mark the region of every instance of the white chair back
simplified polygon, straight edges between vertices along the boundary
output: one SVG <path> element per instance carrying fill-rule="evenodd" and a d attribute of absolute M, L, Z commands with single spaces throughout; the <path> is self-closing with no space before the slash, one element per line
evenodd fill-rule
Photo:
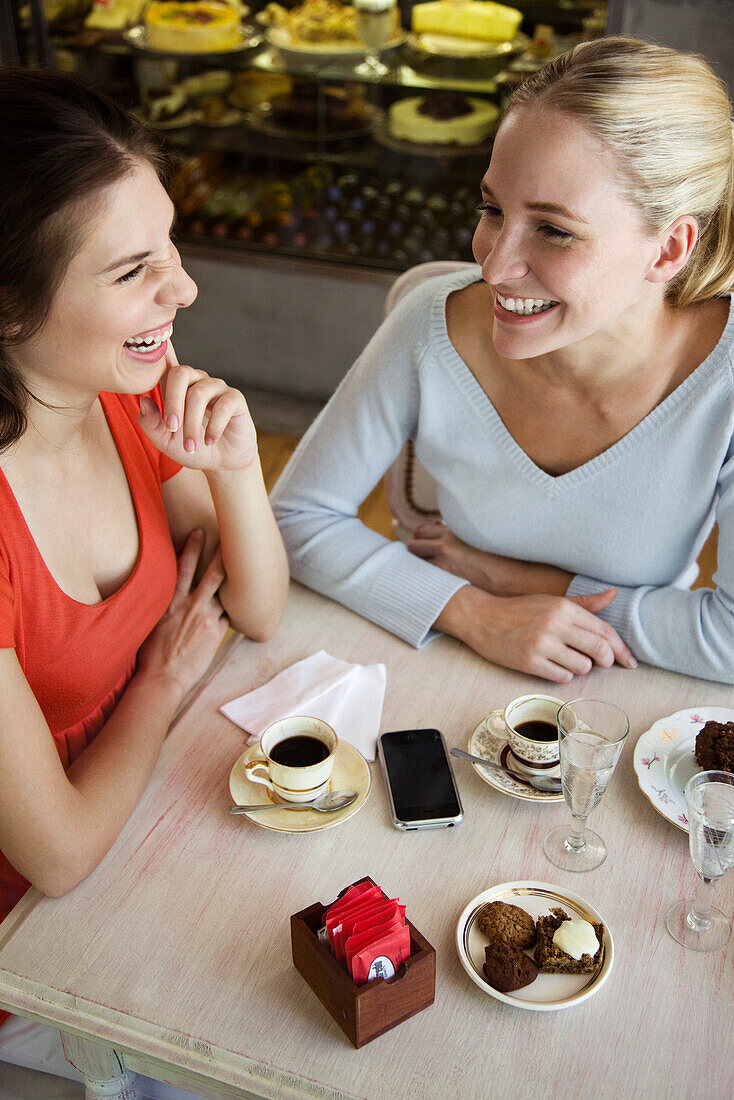
<path fill-rule="evenodd" d="M 411 540 L 413 528 L 419 523 L 441 520 L 437 502 L 436 483 L 416 458 L 413 441 L 408 440 L 394 463 L 384 477 L 389 506 L 393 514 L 393 528 L 395 536 L 406 543 Z M 474 265 L 456 261 L 433 261 L 414 266 L 400 275 L 392 285 L 386 297 L 384 311 L 386 317 L 408 292 L 429 278 L 466 269 Z"/>

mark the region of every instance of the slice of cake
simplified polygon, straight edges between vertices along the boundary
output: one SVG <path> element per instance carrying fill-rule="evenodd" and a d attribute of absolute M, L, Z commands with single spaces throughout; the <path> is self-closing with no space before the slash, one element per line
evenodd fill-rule
<path fill-rule="evenodd" d="M 388 130 L 393 137 L 418 144 L 439 144 L 469 146 L 482 144 L 494 130 L 499 114 L 499 108 L 491 102 L 453 92 L 437 92 L 421 97 L 407 97 L 392 104 L 388 110 Z"/>
<path fill-rule="evenodd" d="M 593 973 L 601 965 L 603 954 L 603 924 L 581 920 L 571 920 L 563 909 L 559 907 L 551 910 L 550 915 L 540 916 L 536 923 L 537 939 L 535 949 L 535 960 L 541 973 L 559 973 L 568 974 Z"/>
<path fill-rule="evenodd" d="M 176 53 L 199 53 L 225 51 L 235 48 L 241 41 L 241 27 L 239 15 L 231 6 L 211 0 L 187 0 L 183 2 L 166 2 L 162 0 L 154 0 L 145 11 L 144 20 L 146 44 L 152 49 Z"/>
<path fill-rule="evenodd" d="M 514 38 L 522 22 L 522 11 L 488 0 L 433 0 L 433 2 L 416 4 L 411 10 L 412 30 L 418 34 L 429 33 L 478 39 L 486 41 L 506 41 Z"/>
<path fill-rule="evenodd" d="M 695 757 L 698 764 L 705 769 L 715 769 L 734 772 L 734 722 L 721 723 L 713 721 L 707 721 L 698 734 L 695 743 Z"/>

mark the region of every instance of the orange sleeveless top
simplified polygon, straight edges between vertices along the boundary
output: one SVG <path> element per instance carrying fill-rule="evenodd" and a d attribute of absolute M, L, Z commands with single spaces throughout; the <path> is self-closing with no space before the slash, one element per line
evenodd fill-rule
<path fill-rule="evenodd" d="M 129 483 L 139 529 L 139 556 L 132 573 L 118 591 L 96 605 L 78 603 L 59 588 L 41 556 L 4 474 L 0 470 L 0 648 L 15 647 L 21 666 L 46 719 L 64 767 L 68 768 L 105 724 L 134 673 L 137 651 L 165 612 L 173 595 L 177 573 L 177 562 L 162 501 L 161 483 L 175 474 L 181 467 L 160 453 L 137 425 L 140 397 L 101 393 L 100 400 Z M 30 885 L 0 853 L 0 920 L 4 918 Z M 161 406 L 160 390 L 156 389 L 149 394 Z"/>

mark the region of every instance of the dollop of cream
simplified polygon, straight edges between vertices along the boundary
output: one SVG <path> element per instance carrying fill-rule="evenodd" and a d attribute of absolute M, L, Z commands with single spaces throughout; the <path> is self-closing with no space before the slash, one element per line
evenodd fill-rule
<path fill-rule="evenodd" d="M 599 943 L 593 927 L 590 923 L 582 919 L 564 920 L 553 936 L 553 944 L 577 961 L 585 954 L 593 957 L 599 949 Z"/>

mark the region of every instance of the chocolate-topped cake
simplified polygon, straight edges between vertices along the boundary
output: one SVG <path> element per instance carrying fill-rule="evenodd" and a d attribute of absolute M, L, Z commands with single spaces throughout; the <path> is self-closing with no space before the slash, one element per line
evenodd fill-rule
<path fill-rule="evenodd" d="M 695 757 L 698 764 L 705 769 L 715 769 L 734 772 L 734 722 L 721 723 L 713 721 L 707 721 L 696 737 L 695 750 Z"/>
<path fill-rule="evenodd" d="M 470 146 L 483 143 L 493 131 L 499 115 L 499 109 L 491 102 L 449 91 L 428 94 L 422 97 L 407 97 L 392 104 L 388 111 L 388 130 L 393 137 L 419 144 L 451 144 Z"/>

